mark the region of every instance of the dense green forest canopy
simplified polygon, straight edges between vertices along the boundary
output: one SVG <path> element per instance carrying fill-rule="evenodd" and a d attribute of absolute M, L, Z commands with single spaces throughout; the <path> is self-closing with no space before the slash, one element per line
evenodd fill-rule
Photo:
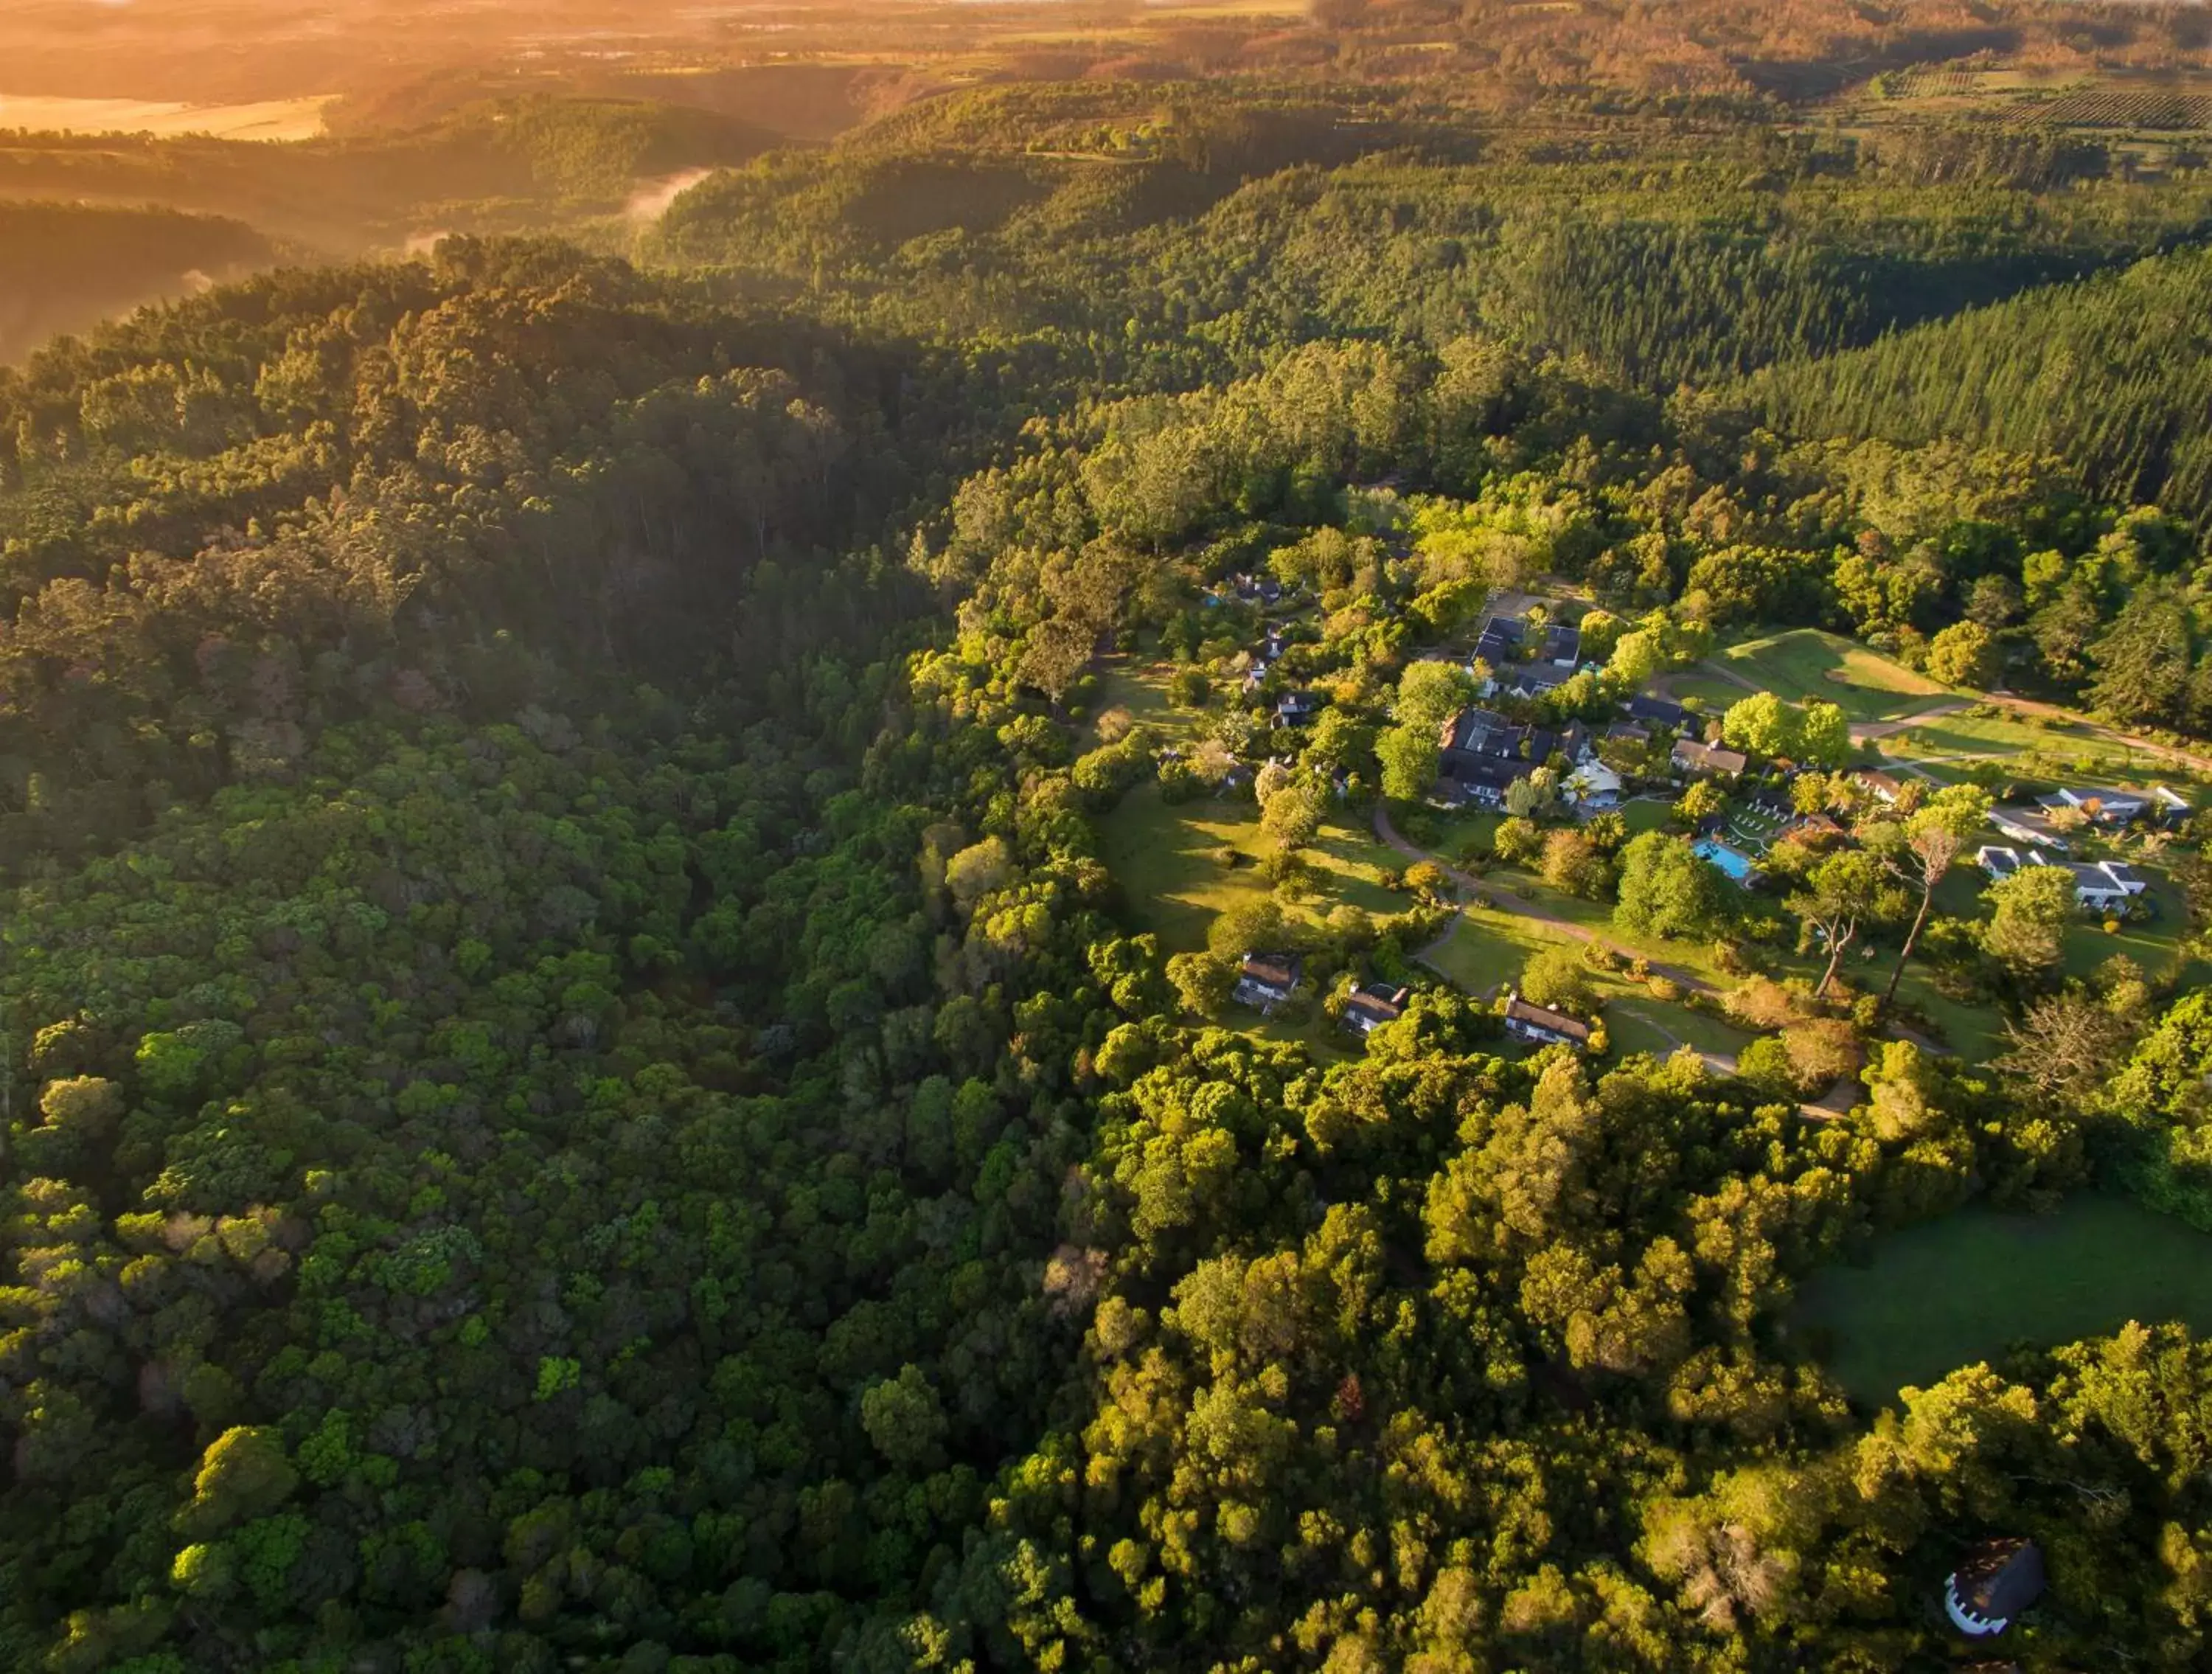
<path fill-rule="evenodd" d="M 843 145 L 748 162 L 681 198 L 635 264 L 554 242 L 447 240 L 419 262 L 284 270 L 137 315 L 0 371 L 0 1660 L 52 1671 L 622 1669 L 1917 1671 L 1972 1655 L 1942 1617 L 1943 1577 L 1986 1536 L 2035 1538 L 2051 1589 L 2003 1647 L 2031 1668 L 2200 1665 L 2212 1625 L 2211 1350 L 2166 1323 L 2020 1348 L 1869 1411 L 1786 1329 L 1805 1275 L 1971 1200 L 2028 1211 L 2098 1182 L 2207 1228 L 2212 1008 L 2193 984 L 2204 820 L 2142 839 L 2188 899 L 2171 969 L 2061 959 L 2070 900 L 2004 886 L 1985 922 L 1931 903 L 1965 783 L 1742 910 L 1671 836 L 1510 813 L 1565 885 L 1711 930 L 1759 1040 L 1734 1061 L 1509 1044 L 1496 1010 L 1416 959 L 1453 920 L 1448 878 L 1400 875 L 1401 910 L 1310 910 L 1306 849 L 1324 817 L 1413 816 L 1473 675 L 1419 654 L 1461 642 L 1493 589 L 1567 589 L 1608 670 L 1684 670 L 1740 632 L 1827 629 L 1942 691 L 2011 685 L 2189 754 L 2212 730 L 2212 637 L 2185 377 L 2127 357 L 2116 299 L 2149 294 L 2184 330 L 2203 188 L 2103 179 L 2058 147 L 1938 135 L 1885 155 L 1768 127 L 1743 106 L 1626 113 L 1571 143 L 1370 98 L 1147 94 L 1087 87 L 951 99 Z M 1268 900 L 1169 957 L 1104 837 L 1129 800 L 1211 795 L 1238 779 L 1271 843 Z M 1311 971 L 1409 991 L 1361 1050 L 1324 1049 L 1225 995 L 1254 935 L 1294 940 Z M 1943 368 L 2028 380 L 2043 330 L 2142 393 L 2120 434 L 2087 401 L 1939 406 Z M 1952 1052 L 1838 963 L 1862 934 L 2010 1025 L 2002 1053 Z M 1722 723 L 1762 755 L 1849 756 L 1845 716 L 1766 702 Z M 1168 749 L 1111 693 L 1140 659 L 1166 666 L 1191 744 Z M 1282 674 L 1249 675 L 1261 575 L 1289 595 Z M 1614 697 L 1586 669 L 1537 718 L 1602 720 Z M 1832 949 L 1820 989 L 1784 964 L 1781 913 Z M 1291 679 L 1333 700 L 1310 727 L 1270 726 Z"/>

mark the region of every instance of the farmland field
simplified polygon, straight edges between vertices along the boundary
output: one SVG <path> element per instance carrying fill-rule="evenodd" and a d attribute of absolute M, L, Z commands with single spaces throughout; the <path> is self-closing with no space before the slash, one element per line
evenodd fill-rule
<path fill-rule="evenodd" d="M 146 133 L 165 137 L 196 133 L 230 140 L 298 141 L 313 137 L 324 132 L 324 110 L 333 100 L 329 95 L 233 104 L 208 105 L 117 98 L 76 98 L 0 94 L 0 129 L 76 133 Z"/>

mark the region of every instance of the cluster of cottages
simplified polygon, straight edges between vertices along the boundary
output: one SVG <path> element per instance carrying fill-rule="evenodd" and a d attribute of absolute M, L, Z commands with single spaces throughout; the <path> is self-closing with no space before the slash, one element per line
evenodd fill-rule
<path fill-rule="evenodd" d="M 1479 706 L 1463 711 L 1447 723 L 1440 736 L 1439 793 L 1446 800 L 1462 799 L 1486 807 L 1498 806 L 1510 786 L 1557 756 L 1570 764 L 1562 785 L 1569 799 L 1586 811 L 1601 811 L 1619 805 L 1623 789 L 1622 777 L 1598 758 L 1600 736 L 1577 721 L 1558 728 L 1517 723 Z M 1680 731 L 1672 752 L 1673 764 L 1682 773 L 1735 778 L 1749 764 L 1743 753 L 1700 741 L 1693 734 L 1692 713 L 1676 703 L 1656 697 L 1638 696 L 1624 705 L 1628 718 L 1607 727 L 1601 738 L 1640 746 L 1650 744 L 1656 727 Z"/>
<path fill-rule="evenodd" d="M 1484 624 L 1473 657 L 1492 671 L 1480 693 L 1486 698 L 1501 694 L 1531 699 L 1553 691 L 1577 673 L 1581 665 L 1580 627 L 1570 623 L 1550 623 L 1538 631 L 1524 618 L 1492 616 Z M 1524 648 L 1530 654 L 1524 661 Z"/>
<path fill-rule="evenodd" d="M 1237 1002 L 1269 1016 L 1292 997 L 1304 978 L 1304 962 L 1297 954 L 1251 951 L 1241 960 L 1234 996 Z M 1503 1016 L 1505 1032 L 1517 1038 L 1540 1044 L 1567 1044 L 1580 1050 L 1589 1046 L 1592 1032 L 1590 1026 L 1564 1013 L 1531 1004 L 1509 989 Z M 1403 1016 L 1411 994 L 1406 986 L 1372 982 L 1356 986 L 1346 996 L 1340 1026 L 1363 1041 L 1376 1029 Z"/>

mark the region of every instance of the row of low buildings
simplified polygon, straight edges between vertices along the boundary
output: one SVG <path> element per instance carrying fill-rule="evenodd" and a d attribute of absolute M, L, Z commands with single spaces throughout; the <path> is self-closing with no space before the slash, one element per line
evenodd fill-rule
<path fill-rule="evenodd" d="M 2106 911 L 2122 907 L 2147 891 L 2148 883 L 2124 862 L 2112 861 L 2092 862 L 2047 860 L 2033 847 L 2022 850 L 2007 846 L 1988 845 L 1977 851 L 1976 862 L 1994 880 L 2002 880 L 2029 867 L 2049 867 L 2066 870 L 2074 876 L 2077 904 L 2092 910 Z"/>
<path fill-rule="evenodd" d="M 1268 1015 L 1291 999 L 1304 979 L 1303 960 L 1296 954 L 1266 952 L 1249 952 L 1241 961 L 1234 996 L 1238 1002 Z M 1591 1026 L 1564 1013 L 1530 1004 L 1509 989 L 1503 1017 L 1504 1030 L 1515 1038 L 1540 1044 L 1562 1044 L 1583 1049 L 1589 1044 Z M 1363 1040 L 1381 1026 L 1403 1017 L 1411 991 L 1402 985 L 1371 982 L 1356 986 L 1346 998 L 1340 1026 Z"/>

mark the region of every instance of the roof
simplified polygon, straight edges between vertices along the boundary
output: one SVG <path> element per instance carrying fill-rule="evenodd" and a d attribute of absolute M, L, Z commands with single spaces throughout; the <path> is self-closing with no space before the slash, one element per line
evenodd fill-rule
<path fill-rule="evenodd" d="M 1395 1020 L 1401 1016 L 1411 991 L 1407 987 L 1379 983 L 1370 983 L 1355 988 L 1346 1001 L 1345 1009 L 1347 1021 L 1356 1017 L 1366 1020 L 1372 1026 Z"/>
<path fill-rule="evenodd" d="M 1580 632 L 1578 626 L 1570 624 L 1552 624 L 1546 630 L 1542 654 L 1551 661 L 1571 663 L 1579 660 Z"/>
<path fill-rule="evenodd" d="M 2044 1557 L 2034 1541 L 2023 1537 L 1987 1540 L 1970 1550 L 1949 1579 L 1960 1601 L 1984 1619 L 2005 1622 L 2033 1605 L 2045 1589 Z"/>
<path fill-rule="evenodd" d="M 1278 706 L 1279 709 L 1302 711 L 1322 707 L 1322 701 L 1318 695 L 1309 691 L 1292 691 L 1285 693 L 1280 699 Z"/>
<path fill-rule="evenodd" d="M 2117 882 L 2124 886 L 2132 886 L 2144 882 L 2139 874 L 2136 874 L 2128 864 L 2123 861 L 2109 860 L 2102 863 L 2103 870 Z"/>
<path fill-rule="evenodd" d="M 1243 960 L 1240 971 L 1242 977 L 1266 987 L 1286 991 L 1296 987 L 1302 975 L 1303 961 L 1297 955 L 1279 953 L 1248 953 Z"/>
<path fill-rule="evenodd" d="M 1608 727 L 1606 735 L 1608 739 L 1629 740 L 1638 742 L 1649 742 L 1652 735 L 1649 728 L 1629 722 L 1616 722 Z"/>
<path fill-rule="evenodd" d="M 1852 782 L 1879 794 L 1893 798 L 1901 794 L 1904 787 L 1894 776 L 1877 770 L 1858 770 L 1851 775 Z"/>
<path fill-rule="evenodd" d="M 1653 697 L 1639 696 L 1628 700 L 1624 708 L 1631 716 L 1663 725 L 1679 727 L 1690 720 L 1690 711 L 1670 701 Z"/>
<path fill-rule="evenodd" d="M 1741 773 L 1747 764 L 1747 758 L 1742 753 L 1718 746 L 1708 746 L 1692 739 L 1684 738 L 1676 740 L 1672 756 L 1677 761 L 1692 767 L 1728 773 Z"/>
<path fill-rule="evenodd" d="M 1564 1013 L 1534 1005 L 1514 995 L 1509 998 L 1504 1014 L 1509 1020 L 1518 1021 L 1559 1034 L 1578 1044 L 1586 1044 L 1591 1032 L 1589 1026 Z"/>
<path fill-rule="evenodd" d="M 1976 852 L 1975 859 L 1977 863 L 1996 878 L 2003 879 L 2021 868 L 2021 860 L 2017 851 L 2008 848 L 1988 844 Z"/>
<path fill-rule="evenodd" d="M 1523 664 L 1516 664 L 1495 675 L 1501 685 L 1510 690 L 1516 686 L 1525 690 L 1552 691 L 1573 678 L 1573 671 L 1548 661 Z"/>

